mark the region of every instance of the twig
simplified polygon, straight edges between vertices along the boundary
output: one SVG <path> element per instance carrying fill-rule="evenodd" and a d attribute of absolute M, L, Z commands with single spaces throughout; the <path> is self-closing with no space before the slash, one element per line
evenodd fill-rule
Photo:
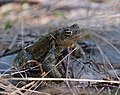
<path fill-rule="evenodd" d="M 98 93 L 95 95 L 99 95 L 104 89 L 104 87 L 102 87 Z"/>
<path fill-rule="evenodd" d="M 62 78 L 5 78 L 5 80 L 26 80 L 30 81 L 35 80 L 50 81 L 50 80 L 53 81 L 73 81 L 86 82 L 95 82 L 108 83 L 115 83 L 120 84 L 120 81 L 114 81 L 104 80 L 100 80 L 86 79 L 76 79 Z"/>
<path fill-rule="evenodd" d="M 120 84 L 115 94 L 116 95 L 118 95 L 118 91 L 120 90 Z"/>
<path fill-rule="evenodd" d="M 4 57 L 5 56 L 11 55 L 17 53 L 23 49 L 21 48 L 7 53 L 4 52 L 1 56 L 0 54 L 0 58 Z M 8 51 L 9 51 L 9 49 L 5 50 Z"/>

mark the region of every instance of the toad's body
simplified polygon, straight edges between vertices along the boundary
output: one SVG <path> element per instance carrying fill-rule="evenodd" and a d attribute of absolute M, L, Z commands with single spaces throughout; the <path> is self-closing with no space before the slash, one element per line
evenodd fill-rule
<path fill-rule="evenodd" d="M 52 71 L 50 73 L 51 76 L 54 77 L 62 77 L 62 76 L 58 69 L 56 68 L 53 69 L 53 68 L 58 61 L 59 56 L 62 55 L 62 51 L 65 50 L 65 49 L 73 44 L 79 39 L 80 35 L 80 30 L 77 24 L 75 24 L 69 27 L 64 27 L 56 31 L 49 33 L 41 38 L 34 44 L 26 48 L 18 54 L 14 61 L 14 66 L 18 68 L 16 69 L 23 70 L 21 69 L 25 69 L 27 68 L 23 68 L 24 64 L 28 64 L 30 63 L 25 63 L 30 60 L 36 60 L 39 64 L 39 62 L 42 63 L 43 67 L 43 69 L 47 72 L 52 69 Z"/>

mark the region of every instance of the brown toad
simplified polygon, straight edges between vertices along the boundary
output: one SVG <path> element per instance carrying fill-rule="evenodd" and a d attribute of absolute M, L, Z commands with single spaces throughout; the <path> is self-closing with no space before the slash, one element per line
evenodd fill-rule
<path fill-rule="evenodd" d="M 59 56 L 63 55 L 62 54 L 62 50 L 63 51 L 67 48 L 69 47 L 76 42 L 79 38 L 81 33 L 80 34 L 80 29 L 78 25 L 76 24 L 73 25 L 69 27 L 64 27 L 53 32 L 51 32 L 47 34 L 38 40 L 37 42 L 30 46 L 25 48 L 25 49 L 20 52 L 19 52 L 14 61 L 13 67 L 14 65 L 18 70 L 22 70 L 26 69 L 27 65 L 28 67 L 30 63 L 27 63 L 27 61 L 31 60 L 35 60 L 39 63 L 42 63 L 42 66 L 45 72 L 48 72 L 50 70 L 52 71 L 49 73 L 50 77 L 62 77 L 62 75 L 58 69 L 56 68 L 58 67 L 53 68 L 59 60 Z"/>

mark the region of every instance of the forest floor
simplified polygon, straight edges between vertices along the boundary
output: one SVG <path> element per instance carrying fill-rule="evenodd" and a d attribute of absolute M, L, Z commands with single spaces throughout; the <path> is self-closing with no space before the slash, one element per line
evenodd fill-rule
<path fill-rule="evenodd" d="M 89 40 L 89 38 L 84 38 L 81 40 L 88 41 L 90 40 L 93 41 L 99 45 L 103 53 L 107 58 L 107 60 L 105 56 L 106 64 L 107 62 L 106 67 L 109 68 L 110 72 L 113 77 L 119 81 L 120 79 L 120 45 L 120 0 L 75 0 L 71 1 L 65 0 L 50 0 L 52 1 L 46 0 L 27 0 L 29 1 L 21 2 L 14 2 L 5 4 L 1 6 L 0 7 L 0 56 L 2 56 L 6 50 L 10 50 L 13 51 L 23 45 L 22 42 L 28 42 L 37 40 L 39 37 L 44 35 L 48 33 L 49 32 L 57 30 L 60 27 L 69 26 L 76 23 L 78 24 L 80 28 L 84 28 L 93 32 L 85 31 L 85 32 L 92 36 Z M 0 85 L 3 90 L 4 88 L 4 92 L 0 91 L 5 95 L 27 95 L 25 94 L 32 95 L 119 95 L 120 93 L 120 83 L 119 83 L 113 87 L 110 87 L 112 86 L 107 84 L 96 86 L 96 85 L 91 87 L 88 82 L 79 82 L 71 81 L 69 82 L 67 81 L 55 83 L 50 81 L 46 81 L 42 82 L 40 86 L 35 91 L 34 89 L 40 82 L 33 80 L 35 81 L 30 81 L 30 83 L 29 84 L 24 86 L 20 88 L 18 88 L 8 81 L 1 77 L 0 81 Z M 90 74 L 85 74 L 84 78 L 96 79 L 92 74 L 90 77 Z M 100 58 L 100 54 L 98 54 L 97 57 L 98 58 L 97 63 L 103 64 L 103 60 Z M 7 60 L 3 58 L 3 59 L 0 58 L 1 65 L 3 61 L 8 62 Z M 29 87 L 36 83 L 36 85 L 31 90 Z M 114 71 L 117 73 L 117 78 L 114 72 Z M 102 78 L 97 78 L 97 79 L 101 79 Z M 5 74 L 1 74 L 1 76 L 3 75 Z M 7 85 L 9 85 L 8 89 Z M 23 83 L 21 84 L 24 84 L 24 80 Z"/>

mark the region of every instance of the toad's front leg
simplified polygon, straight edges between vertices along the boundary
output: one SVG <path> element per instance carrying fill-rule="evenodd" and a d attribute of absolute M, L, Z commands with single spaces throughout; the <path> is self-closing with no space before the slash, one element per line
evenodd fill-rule
<path fill-rule="evenodd" d="M 50 50 L 43 63 L 43 68 L 46 73 L 49 72 L 48 75 L 50 77 L 61 78 L 62 76 L 62 75 L 59 71 L 56 66 L 57 61 L 58 57 L 57 59 L 56 56 L 55 44 L 53 44 L 53 46 L 51 50 Z"/>
<path fill-rule="evenodd" d="M 57 70 L 56 64 L 57 60 L 55 59 L 55 55 L 51 54 L 50 55 L 49 53 L 48 58 L 47 57 L 43 63 L 43 68 L 46 73 L 49 72 L 48 75 L 48 76 L 57 78 L 61 78 L 62 76 L 58 69 Z"/>

